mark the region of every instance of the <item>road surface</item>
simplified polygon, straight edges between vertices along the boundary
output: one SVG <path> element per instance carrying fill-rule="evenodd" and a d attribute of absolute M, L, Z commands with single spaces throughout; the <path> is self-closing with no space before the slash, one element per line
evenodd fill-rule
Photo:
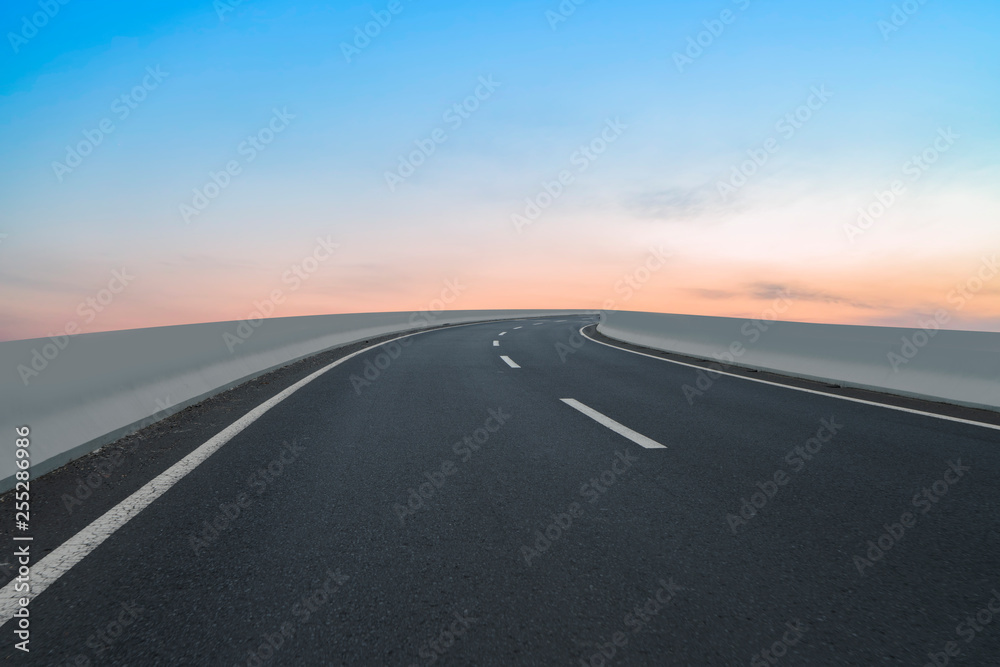
<path fill-rule="evenodd" d="M 919 412 L 997 421 L 987 414 L 888 398 L 909 412 L 824 394 L 837 391 L 813 383 L 770 384 L 753 374 L 702 378 L 697 369 L 581 338 L 579 332 L 593 317 L 464 325 L 426 332 L 351 357 L 288 394 L 118 527 L 123 501 L 248 412 L 345 353 L 339 350 L 276 372 L 181 413 L 101 453 L 32 483 L 37 504 L 33 563 L 97 521 L 113 527 L 100 545 L 78 547 L 74 566 L 54 570 L 52 583 L 30 603 L 31 653 L 14 650 L 14 620 L 1 627 L 3 664 L 239 665 L 362 664 L 768 665 L 997 664 L 1000 645 L 1000 549 L 1000 430 Z M 838 392 L 878 403 L 876 393 Z"/>

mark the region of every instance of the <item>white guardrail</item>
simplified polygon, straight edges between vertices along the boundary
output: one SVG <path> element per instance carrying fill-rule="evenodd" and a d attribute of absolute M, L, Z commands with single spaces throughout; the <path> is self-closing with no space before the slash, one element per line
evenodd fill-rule
<path fill-rule="evenodd" d="M 1000 410 L 1000 333 L 945 330 L 931 318 L 914 329 L 887 327 L 817 324 L 639 312 L 620 311 L 603 313 L 598 331 L 607 337 L 653 349 L 842 385 L 972 407 Z"/>
<path fill-rule="evenodd" d="M 37 477 L 140 428 L 266 372 L 322 351 L 388 334 L 418 330 L 439 325 L 574 314 L 581 311 L 547 310 L 449 311 L 435 313 L 384 313 L 275 318 L 261 321 L 205 323 L 0 342 L 0 434 L 0 493 L 14 487 L 16 467 L 15 428 L 26 424 L 31 430 L 31 478 Z"/>

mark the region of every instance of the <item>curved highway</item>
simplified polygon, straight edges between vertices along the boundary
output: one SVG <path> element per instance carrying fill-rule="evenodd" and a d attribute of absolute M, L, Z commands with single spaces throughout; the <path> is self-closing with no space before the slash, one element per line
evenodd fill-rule
<path fill-rule="evenodd" d="M 39 533 L 32 544 L 33 576 L 46 587 L 31 603 L 31 654 L 16 651 L 9 612 L 3 627 L 3 664 L 72 665 L 470 665 L 754 665 L 994 664 L 1000 653 L 1000 608 L 1000 430 L 928 414 L 948 409 L 908 400 L 906 411 L 831 395 L 822 386 L 719 375 L 692 400 L 682 387 L 697 385 L 698 370 L 579 336 L 593 316 L 455 326 L 410 336 L 376 348 L 328 352 L 233 389 L 33 483 Z M 4 588 L 3 609 L 14 598 L 13 581 Z"/>

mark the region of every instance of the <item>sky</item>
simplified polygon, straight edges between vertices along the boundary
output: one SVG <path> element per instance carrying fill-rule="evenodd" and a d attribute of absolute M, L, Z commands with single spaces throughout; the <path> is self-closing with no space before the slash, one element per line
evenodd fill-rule
<path fill-rule="evenodd" d="M 247 318 L 257 309 L 275 317 L 334 313 L 426 310 L 447 294 L 450 309 L 564 308 L 636 310 L 756 319 L 779 299 L 790 301 L 783 320 L 916 327 L 937 313 L 947 315 L 949 328 L 1000 332 L 1000 41 L 1000 6 L 994 0 L 806 3 L 787 0 L 457 2 L 442 0 L 356 2 L 11 0 L 0 11 L 0 340 Z"/>

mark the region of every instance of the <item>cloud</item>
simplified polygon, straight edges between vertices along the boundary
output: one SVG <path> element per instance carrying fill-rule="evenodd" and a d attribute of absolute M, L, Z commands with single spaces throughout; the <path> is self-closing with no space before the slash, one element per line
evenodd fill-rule
<path fill-rule="evenodd" d="M 59 276 L 51 272 L 43 273 L 39 270 L 26 268 L 17 272 L 5 269 L 0 269 L 0 283 L 8 290 L 18 289 L 29 291 L 43 292 L 47 295 L 62 295 L 66 294 L 75 295 L 86 293 L 86 288 L 81 285 L 80 277 L 63 274 Z"/>
<path fill-rule="evenodd" d="M 623 202 L 625 207 L 640 217 L 682 222 L 700 218 L 707 213 L 724 207 L 711 183 L 692 188 L 682 187 L 673 187 L 636 193 L 625 196 Z"/>
<path fill-rule="evenodd" d="M 689 288 L 686 291 L 702 298 L 714 300 L 731 299 L 741 295 L 737 292 L 724 290 L 696 288 Z"/>
<path fill-rule="evenodd" d="M 762 282 L 758 282 L 747 285 L 747 291 L 750 296 L 763 300 L 770 300 L 787 296 L 794 300 L 806 302 L 817 302 L 829 304 L 847 305 L 858 309 L 876 309 L 885 307 L 872 304 L 849 297 L 836 295 L 825 291 L 791 286 L 786 284 Z"/>

